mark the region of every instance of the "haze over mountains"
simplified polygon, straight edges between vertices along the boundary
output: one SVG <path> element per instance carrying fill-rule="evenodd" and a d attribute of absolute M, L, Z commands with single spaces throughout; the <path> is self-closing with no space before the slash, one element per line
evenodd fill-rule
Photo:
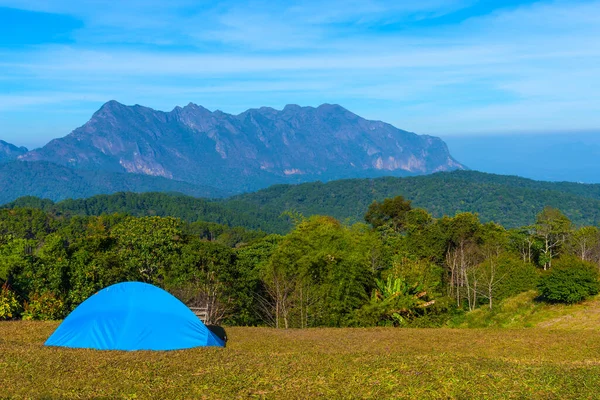
<path fill-rule="evenodd" d="M 466 168 L 451 156 L 445 143 L 440 138 L 403 131 L 383 122 L 366 120 L 337 105 L 325 104 L 315 108 L 288 105 L 282 111 L 266 107 L 248 110 L 238 115 L 209 110 L 191 103 L 183 108 L 177 107 L 170 112 L 164 112 L 141 106 L 127 106 L 110 100 L 100 108 L 86 124 L 64 137 L 53 140 L 43 147 L 32 151 L 5 144 L 6 151 L 2 161 L 17 160 L 0 167 L 0 182 L 9 194 L 16 191 L 11 182 L 36 187 L 35 180 L 42 176 L 46 185 L 54 180 L 64 183 L 69 180 L 83 187 L 88 186 L 99 193 L 113 191 L 99 180 L 110 179 L 97 174 L 112 174 L 110 180 L 114 186 L 128 187 L 133 191 L 153 185 L 147 180 L 142 185 L 139 178 L 131 183 L 131 175 L 164 178 L 155 184 L 155 190 L 181 190 L 186 193 L 201 192 L 211 197 L 263 188 L 276 183 L 293 183 L 356 177 L 397 176 L 417 175 Z M 89 190 L 79 194 L 72 190 L 67 193 L 23 193 L 21 189 L 19 195 L 32 194 L 57 200 L 68 197 L 80 197 L 93 194 Z M 166 185 L 164 179 L 204 188 L 192 190 L 178 184 Z M 45 162 L 42 175 L 39 166 L 24 167 L 22 162 Z"/>
<path fill-rule="evenodd" d="M 578 131 L 563 133 L 559 132 L 510 134 L 447 136 L 443 137 L 453 155 L 470 168 L 478 171 L 509 175 L 516 175 L 532 179 L 551 181 L 565 181 L 591 183 L 600 183 L 600 131 Z"/>

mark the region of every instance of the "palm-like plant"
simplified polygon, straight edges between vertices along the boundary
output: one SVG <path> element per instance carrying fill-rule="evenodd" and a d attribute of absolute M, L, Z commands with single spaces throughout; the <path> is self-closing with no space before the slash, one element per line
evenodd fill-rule
<path fill-rule="evenodd" d="M 434 304 L 436 300 L 429 300 L 427 291 L 423 287 L 422 283 L 410 284 L 402 277 L 397 277 L 389 276 L 384 280 L 376 279 L 376 287 L 373 291 L 369 307 L 378 314 L 380 319 L 384 321 L 390 321 L 395 325 L 403 325 L 408 320 L 414 317 L 421 310 Z"/>

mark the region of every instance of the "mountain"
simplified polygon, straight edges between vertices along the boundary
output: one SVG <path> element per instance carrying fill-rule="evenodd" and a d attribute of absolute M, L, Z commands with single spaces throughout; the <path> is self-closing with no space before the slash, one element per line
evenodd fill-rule
<path fill-rule="evenodd" d="M 36 196 L 56 201 L 71 198 L 89 197 L 97 194 L 123 191 L 138 192 L 156 191 L 173 192 L 179 192 L 194 196 L 215 198 L 226 196 L 228 192 L 210 187 L 193 185 L 189 183 L 158 177 L 142 175 L 100 171 L 93 171 L 79 170 L 43 161 L 35 162 L 12 161 L 8 163 L 0 164 L 0 204 L 6 203 L 22 196 Z"/>
<path fill-rule="evenodd" d="M 18 147 L 12 144 L 6 142 L 0 139 L 0 163 L 6 162 L 15 159 L 20 156 L 28 152 L 28 149 L 24 147 Z"/>
<path fill-rule="evenodd" d="M 262 188 L 275 183 L 291 183 L 354 177 L 364 177 L 388 175 L 407 176 L 465 168 L 450 156 L 445 143 L 439 138 L 419 135 L 401 130 L 383 122 L 366 120 L 337 105 L 324 104 L 316 108 L 290 105 L 279 111 L 268 107 L 248 110 L 238 115 L 227 114 L 220 111 L 213 112 L 194 104 L 164 112 L 141 106 L 125 106 L 113 100 L 102 106 L 87 123 L 65 137 L 53 140 L 42 148 L 26 153 L 18 158 L 25 161 L 45 161 L 85 170 L 131 173 L 168 178 L 238 192 Z"/>
<path fill-rule="evenodd" d="M 325 183 L 318 182 L 293 185 L 276 185 L 260 191 L 214 201 L 161 193 L 144 193 L 140 194 L 124 193 L 97 196 L 87 199 L 70 200 L 54 203 L 30 197 L 17 200 L 5 207 L 33 207 L 61 213 L 96 215 L 119 212 L 138 216 L 149 215 L 174 216 L 191 222 L 204 221 L 263 230 L 267 232 L 285 233 L 292 227 L 291 223 L 280 215 L 285 210 L 296 210 L 307 216 L 318 214 L 329 215 L 350 223 L 361 221 L 372 201 L 400 195 L 413 201 L 413 206 L 425 208 L 436 217 L 464 212 L 477 212 L 483 222 L 494 221 L 508 228 L 528 225 L 533 223 L 537 214 L 547 205 L 559 208 L 577 225 L 598 225 L 600 221 L 600 185 L 542 182 L 511 176 L 502 176 L 471 171 L 454 171 L 414 177 L 339 180 Z"/>

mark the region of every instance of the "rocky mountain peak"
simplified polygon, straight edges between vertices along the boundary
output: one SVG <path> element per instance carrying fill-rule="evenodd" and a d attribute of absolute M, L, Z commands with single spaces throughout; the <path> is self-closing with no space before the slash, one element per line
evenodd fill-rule
<path fill-rule="evenodd" d="M 191 102 L 187 104 L 187 105 L 179 109 L 183 110 L 187 112 L 201 113 L 206 114 L 206 113 L 210 113 L 212 112 L 200 105 L 198 105 L 192 102 Z"/>
<path fill-rule="evenodd" d="M 283 109 L 284 112 L 298 112 L 302 110 L 302 107 L 296 104 L 287 104 Z"/>
<path fill-rule="evenodd" d="M 153 175 L 236 191 L 250 190 L 276 183 L 387 175 L 425 174 L 436 171 L 462 169 L 462 165 L 451 157 L 445 144 L 439 138 L 417 135 L 378 121 L 368 121 L 337 104 L 323 104 L 315 108 L 289 104 L 281 110 L 265 107 L 248 110 L 238 115 L 233 115 L 217 110 L 213 112 L 193 103 L 164 112 L 141 106 L 126 106 L 115 101 L 109 101 L 101 107 L 85 125 L 63 138 L 54 140 L 41 149 L 26 154 L 21 158 L 29 160 L 44 160 L 81 169 Z"/>
<path fill-rule="evenodd" d="M 111 100 L 103 104 L 97 112 L 98 113 L 103 113 L 114 112 L 124 110 L 128 108 L 127 106 L 115 100 Z"/>

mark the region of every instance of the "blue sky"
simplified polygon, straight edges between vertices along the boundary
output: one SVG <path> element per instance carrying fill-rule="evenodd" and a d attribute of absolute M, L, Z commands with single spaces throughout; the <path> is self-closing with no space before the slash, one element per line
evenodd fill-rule
<path fill-rule="evenodd" d="M 527 1 L 423 0 L 417 1 L 345 0 L 267 1 L 129 0 L 121 2 L 97 0 L 0 0 L 0 139 L 30 147 L 43 145 L 51 138 L 63 136 L 84 122 L 105 102 L 113 98 L 125 104 L 141 104 L 165 111 L 191 102 L 233 113 L 264 105 L 280 108 L 289 103 L 315 106 L 325 102 L 338 103 L 366 118 L 383 120 L 406 130 L 435 135 L 484 135 L 505 132 L 538 132 L 600 129 L 600 1 Z"/>

